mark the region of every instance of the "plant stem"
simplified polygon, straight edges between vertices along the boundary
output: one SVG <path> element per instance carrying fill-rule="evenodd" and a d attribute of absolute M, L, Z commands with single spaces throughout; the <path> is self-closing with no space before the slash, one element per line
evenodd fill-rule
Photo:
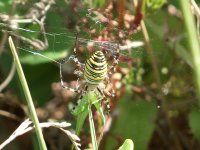
<path fill-rule="evenodd" d="M 89 115 L 89 122 L 90 126 L 91 136 L 93 148 L 93 150 L 97 150 L 98 148 L 97 144 L 96 135 L 94 124 L 92 112 L 91 108 L 91 104 L 89 103 L 88 107 Z"/>
<path fill-rule="evenodd" d="M 145 47 L 146 45 L 147 53 L 149 54 L 151 63 L 155 77 L 156 82 L 159 90 L 160 88 L 161 90 L 162 84 L 161 86 L 161 81 L 159 72 L 158 65 L 156 58 L 154 55 L 151 43 L 150 44 L 150 40 L 148 32 L 145 24 L 143 20 L 141 20 L 141 24 L 140 25 L 144 39 Z M 138 4 L 137 3 L 136 0 L 133 0 L 133 5 L 134 9 L 139 9 L 138 11 L 141 11 L 142 14 L 142 8 L 145 6 L 143 6 L 145 2 L 146 1 L 138 1 Z M 137 6 L 138 5 L 140 6 L 137 8 L 136 8 Z"/>
<path fill-rule="evenodd" d="M 10 83 L 13 78 L 14 75 L 16 71 L 16 68 L 14 62 L 13 63 L 9 73 L 7 77 L 0 85 L 0 92 L 2 92 L 4 88 L 6 88 L 9 83 Z"/>
<path fill-rule="evenodd" d="M 181 6 L 184 19 L 183 19 L 185 23 L 186 31 L 188 36 L 188 40 L 192 55 L 193 59 L 194 67 L 194 71 L 197 84 L 197 93 L 199 97 L 199 106 L 200 104 L 200 67 L 199 69 L 200 63 L 200 47 L 197 34 L 194 18 L 193 14 L 192 16 L 190 1 L 188 0 L 179 0 Z"/>
<path fill-rule="evenodd" d="M 25 76 L 22 69 L 17 53 L 13 42 L 11 37 L 8 38 L 10 47 L 14 58 L 14 60 L 19 77 L 20 81 L 22 85 L 23 90 L 26 98 L 28 107 L 29 109 L 30 115 L 35 127 L 36 135 L 37 136 L 39 145 L 41 150 L 47 150 L 47 149 L 43 136 L 41 128 L 39 126 L 39 120 L 38 120 L 34 105 L 32 99 L 28 85 L 26 81 Z"/>

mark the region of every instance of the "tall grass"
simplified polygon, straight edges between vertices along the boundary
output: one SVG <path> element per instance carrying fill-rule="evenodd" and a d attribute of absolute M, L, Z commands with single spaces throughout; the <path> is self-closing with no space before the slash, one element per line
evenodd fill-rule
<path fill-rule="evenodd" d="M 36 112 L 33 102 L 28 85 L 26 81 L 25 74 L 24 76 L 23 70 L 18 57 L 15 46 L 11 37 L 9 37 L 9 43 L 14 59 L 14 63 L 15 63 L 19 78 L 25 95 L 28 107 L 28 109 L 30 113 L 30 117 L 34 124 L 35 128 L 36 135 L 38 139 L 39 146 L 41 150 L 47 150 L 47 149 L 43 136 L 41 128 L 39 126 L 39 121 Z"/>
<path fill-rule="evenodd" d="M 190 0 L 179 0 L 180 2 L 181 7 L 184 19 L 183 19 L 185 23 L 186 30 L 188 37 L 188 41 L 192 56 L 194 67 L 194 71 L 197 87 L 197 93 L 199 97 L 199 106 L 200 104 L 200 47 L 197 33 L 197 29 L 196 29 L 194 17 L 192 13 L 191 7 Z"/>

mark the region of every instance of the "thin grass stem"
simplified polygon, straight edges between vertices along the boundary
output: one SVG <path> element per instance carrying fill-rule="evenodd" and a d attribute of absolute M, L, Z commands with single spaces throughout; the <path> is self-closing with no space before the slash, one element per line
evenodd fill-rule
<path fill-rule="evenodd" d="M 185 23 L 186 31 L 188 36 L 188 40 L 192 55 L 192 57 L 194 65 L 194 72 L 196 80 L 197 89 L 197 93 L 199 97 L 199 106 L 200 104 L 200 66 L 200 47 L 198 39 L 198 34 L 196 30 L 194 17 L 191 10 L 190 0 L 179 0 L 180 2 L 181 7 L 184 19 L 183 19 Z"/>
<path fill-rule="evenodd" d="M 97 142 L 95 128 L 93 118 L 91 107 L 91 104 L 88 105 L 89 117 L 89 121 L 91 134 L 92 144 L 93 146 L 93 150 L 98 150 Z"/>
<path fill-rule="evenodd" d="M 15 46 L 14 45 L 13 41 L 11 37 L 8 38 L 10 47 L 14 58 L 14 62 L 16 66 L 17 71 L 19 76 L 20 81 L 25 95 L 27 103 L 31 118 L 34 124 L 35 128 L 36 135 L 38 139 L 39 146 L 41 150 L 47 150 L 47 149 L 43 136 L 41 128 L 39 126 L 39 122 L 35 109 L 33 102 L 28 85 L 26 81 L 25 75 L 24 74 L 18 57 Z"/>

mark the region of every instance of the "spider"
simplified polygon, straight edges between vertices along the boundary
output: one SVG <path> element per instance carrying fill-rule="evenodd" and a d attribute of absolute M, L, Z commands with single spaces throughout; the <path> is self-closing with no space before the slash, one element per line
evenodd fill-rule
<path fill-rule="evenodd" d="M 74 71 L 74 74 L 78 76 L 77 84 L 76 88 L 71 88 L 65 85 L 63 80 L 62 73 L 62 64 L 64 63 L 60 63 L 60 76 L 61 84 L 63 88 L 79 94 L 79 100 L 81 100 L 88 90 L 89 91 L 98 91 L 102 98 L 102 100 L 104 100 L 106 105 L 106 109 L 109 114 L 110 111 L 110 107 L 108 98 L 106 96 L 110 97 L 114 97 L 115 95 L 114 89 L 111 94 L 110 92 L 105 90 L 107 84 L 110 84 L 110 79 L 109 77 L 115 69 L 115 67 L 118 63 L 118 56 L 119 56 L 118 52 L 111 51 L 107 51 L 104 49 L 95 51 L 85 62 L 86 63 L 82 63 L 78 60 L 77 55 L 77 35 L 73 52 L 75 53 L 69 58 L 74 61 L 78 69 Z M 78 83 L 79 79 L 82 79 L 83 84 L 79 85 Z M 108 61 L 111 61 L 108 59 L 112 59 L 112 64 L 110 67 Z M 75 108 L 74 106 L 73 111 Z"/>

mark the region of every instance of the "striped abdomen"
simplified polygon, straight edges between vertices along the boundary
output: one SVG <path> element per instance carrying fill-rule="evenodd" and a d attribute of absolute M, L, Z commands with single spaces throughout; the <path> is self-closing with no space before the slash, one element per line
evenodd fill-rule
<path fill-rule="evenodd" d="M 97 85 L 106 77 L 107 71 L 107 62 L 104 55 L 101 51 L 96 51 L 91 57 L 86 60 L 84 70 L 84 77 L 87 83 L 95 85 Z"/>

